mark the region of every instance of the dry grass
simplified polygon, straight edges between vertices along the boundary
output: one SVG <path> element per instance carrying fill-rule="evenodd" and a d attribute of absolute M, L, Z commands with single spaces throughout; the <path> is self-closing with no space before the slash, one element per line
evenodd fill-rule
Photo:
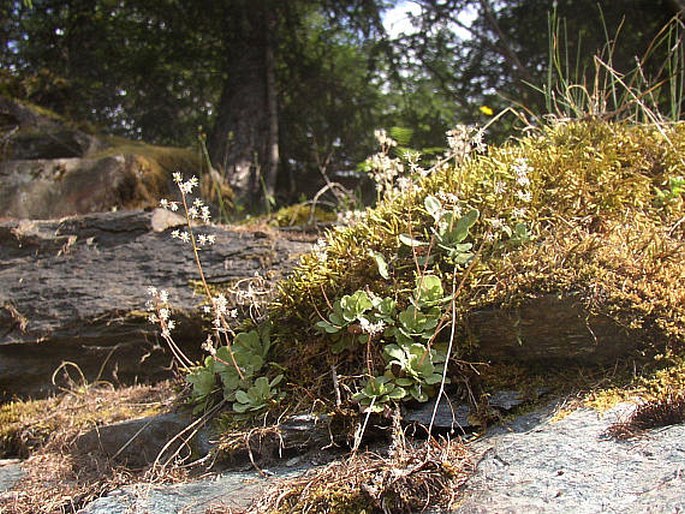
<path fill-rule="evenodd" d="M 17 455 L 27 458 L 22 465 L 27 475 L 19 481 L 12 490 L 0 495 L 0 512 L 10 514 L 51 514 L 75 512 L 89 501 L 132 480 L 134 473 L 122 467 L 114 467 L 105 455 L 85 454 L 77 449 L 75 442 L 79 436 L 97 426 L 152 415 L 168 409 L 176 399 L 173 385 L 167 381 L 153 386 L 135 386 L 119 389 L 108 387 L 87 387 L 44 400 L 18 401 L 0 407 L 0 447 L 4 455 Z M 177 473 L 166 469 L 164 480 L 172 479 Z M 148 472 L 147 480 L 159 479 Z M 137 478 L 145 475 L 145 469 L 136 474 Z"/>
<path fill-rule="evenodd" d="M 448 507 L 455 501 L 460 486 L 465 483 L 473 466 L 466 448 L 463 444 L 452 441 L 437 441 L 433 439 L 411 447 L 405 443 L 393 446 L 388 457 L 368 452 L 352 455 L 341 461 L 337 461 L 294 479 L 288 479 L 277 482 L 256 506 L 255 511 L 273 513 L 296 513 L 305 512 L 314 514 L 333 513 L 409 513 L 424 512 L 427 508 Z"/>
<path fill-rule="evenodd" d="M 607 430 L 607 434 L 618 439 L 628 439 L 641 436 L 648 430 L 678 424 L 685 422 L 685 393 L 681 391 L 677 393 L 667 395 L 662 398 L 646 402 L 640 403 L 632 414 L 626 420 L 622 420 L 610 426 Z"/>

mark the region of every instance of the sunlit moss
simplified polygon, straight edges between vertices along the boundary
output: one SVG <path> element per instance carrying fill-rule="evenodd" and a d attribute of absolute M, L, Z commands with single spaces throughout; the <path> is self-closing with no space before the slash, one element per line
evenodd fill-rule
<path fill-rule="evenodd" d="M 52 441 L 69 442 L 75 435 L 99 425 L 154 415 L 158 413 L 173 402 L 175 395 L 170 383 L 164 382 L 154 386 L 136 386 L 119 389 L 107 387 L 84 386 L 54 397 L 38 400 L 16 400 L 0 406 L 0 456 L 18 455 L 25 457 L 34 450 Z"/>
<path fill-rule="evenodd" d="M 319 206 L 313 206 L 308 203 L 298 203 L 280 209 L 270 215 L 265 217 L 267 223 L 272 226 L 281 227 L 304 226 L 313 225 L 317 223 L 328 223 L 335 222 L 337 218 L 336 214 Z"/>
<path fill-rule="evenodd" d="M 669 177 L 685 175 L 685 125 L 664 127 L 630 124 L 613 124 L 595 121 L 558 124 L 541 129 L 539 133 L 488 150 L 487 154 L 471 158 L 459 167 L 443 167 L 418 183 L 418 187 L 369 211 L 365 222 L 328 233 L 327 259 L 313 254 L 305 256 L 291 277 L 280 285 L 280 295 L 272 312 L 280 343 L 276 350 L 294 381 L 305 383 L 324 373 L 335 359 L 328 350 L 328 341 L 312 328 L 335 299 L 360 289 L 395 297 L 411 288 L 416 270 L 415 255 L 397 239 L 403 233 L 428 240 L 432 221 L 422 204 L 427 195 L 455 194 L 462 209 L 477 208 L 482 216 L 472 231 L 474 245 L 480 249 L 479 261 L 466 278 L 457 300 L 462 313 L 491 306 L 505 308 L 544 293 L 574 293 L 588 313 L 607 315 L 641 342 L 642 348 L 667 347 L 678 353 L 685 342 L 685 247 L 684 198 L 677 197 L 667 205 L 659 201 L 655 190 L 667 187 Z M 508 244 L 507 237 L 496 232 L 494 219 L 506 224 L 524 223 L 532 238 L 523 245 Z M 518 194 L 515 169 L 523 163 L 528 167 L 529 197 Z M 369 251 L 380 252 L 391 265 L 390 280 L 381 278 Z M 465 336 L 458 336 L 457 356 L 473 353 Z M 434 267 L 449 280 L 453 270 L 438 258 Z"/>

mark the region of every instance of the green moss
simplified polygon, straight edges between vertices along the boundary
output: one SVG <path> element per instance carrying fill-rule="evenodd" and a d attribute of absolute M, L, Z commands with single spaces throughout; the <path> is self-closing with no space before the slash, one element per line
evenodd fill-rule
<path fill-rule="evenodd" d="M 338 219 L 335 213 L 318 206 L 313 207 L 308 203 L 300 203 L 282 208 L 266 218 L 267 223 L 272 226 L 281 227 L 304 226 L 320 223 L 329 223 L 334 222 Z"/>
<path fill-rule="evenodd" d="M 46 439 L 55 427 L 49 421 L 48 413 L 56 407 L 56 400 L 52 398 L 47 400 L 15 401 L 0 406 L 0 453 L 3 457 L 17 455 L 24 457 L 36 446 Z M 24 431 L 30 426 L 30 432 Z"/>
<path fill-rule="evenodd" d="M 174 395 L 171 383 L 164 382 L 153 386 L 136 386 L 118 389 L 85 385 L 70 392 L 46 399 L 36 400 L 17 400 L 0 406 L 0 456 L 17 456 L 26 457 L 36 449 L 52 442 L 60 443 L 71 442 L 75 435 L 99 425 L 154 415 L 162 411 L 165 406 L 170 404 Z"/>
<path fill-rule="evenodd" d="M 682 352 L 685 342 L 685 289 L 684 198 L 662 205 L 654 192 L 672 177 L 685 175 L 685 124 L 664 127 L 664 134 L 654 126 L 592 122 L 559 124 L 544 128 L 537 134 L 490 149 L 486 155 L 471 158 L 459 167 L 443 167 L 418 183 L 418 188 L 368 211 L 366 222 L 329 233 L 326 261 L 314 254 L 305 256 L 291 277 L 279 286 L 280 294 L 271 313 L 279 341 L 277 358 L 289 368 L 291 380 L 305 385 L 330 370 L 331 362 L 342 364 L 341 374 L 358 374 L 363 356 L 345 355 L 343 360 L 330 354 L 328 340 L 314 330 L 315 323 L 328 312 L 334 299 L 361 289 L 396 298 L 413 287 L 416 268 L 413 252 L 398 241 L 402 233 L 428 241 L 433 221 L 422 204 L 427 195 L 455 194 L 463 211 L 476 207 L 482 215 L 472 231 L 475 248 L 480 248 L 479 261 L 467 276 L 458 268 L 456 280 L 465 280 L 457 300 L 461 313 L 489 307 L 506 308 L 543 293 L 574 293 L 588 312 L 605 314 L 629 330 L 647 348 L 653 345 Z M 494 227 L 500 222 L 511 227 L 523 222 L 532 240 L 520 245 Z M 530 201 L 521 200 L 515 169 L 524 163 L 528 168 Z M 370 251 L 381 253 L 392 269 L 388 280 L 380 277 Z M 469 356 L 473 347 L 459 326 L 456 356 Z M 448 283 L 452 281 L 452 267 L 438 256 L 432 266 Z"/>

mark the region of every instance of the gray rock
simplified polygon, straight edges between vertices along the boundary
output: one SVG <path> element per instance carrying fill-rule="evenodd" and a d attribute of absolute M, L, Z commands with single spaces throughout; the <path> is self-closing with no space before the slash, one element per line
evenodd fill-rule
<path fill-rule="evenodd" d="M 25 474 L 21 464 L 21 461 L 17 459 L 2 459 L 0 462 L 0 494 L 1 494 L 11 489 Z"/>
<path fill-rule="evenodd" d="M 96 428 L 79 437 L 74 443 L 80 452 L 105 454 L 115 465 L 125 465 L 130 468 L 141 468 L 154 462 L 159 457 L 161 463 L 177 454 L 182 457 L 191 457 L 196 458 L 204 456 L 211 450 L 208 441 L 208 431 L 206 427 L 199 427 L 197 432 L 187 428 L 194 422 L 191 416 L 178 413 L 167 414 L 120 422 Z"/>
<path fill-rule="evenodd" d="M 463 435 L 476 429 L 473 423 L 474 419 L 470 418 L 471 410 L 468 405 L 462 403 L 447 401 L 443 399 L 440 403 L 436 414 L 433 426 L 437 431 L 446 431 L 460 435 Z M 426 403 L 422 404 L 417 408 L 408 409 L 403 417 L 403 421 L 407 423 L 414 423 L 426 429 L 429 428 L 435 405 L 434 399 Z"/>
<path fill-rule="evenodd" d="M 0 162 L 0 216 L 25 219 L 53 219 L 73 215 L 107 211 L 117 208 L 145 205 L 154 202 L 144 185 L 144 164 L 133 156 L 116 155 L 100 158 L 57 158 L 34 160 L 7 160 Z"/>
<path fill-rule="evenodd" d="M 644 439 L 626 442 L 617 441 L 604 436 L 605 429 L 615 420 L 625 418 L 634 406 L 623 403 L 604 415 L 585 409 L 577 410 L 559 421 L 551 421 L 552 408 L 520 416 L 507 425 L 493 430 L 485 437 L 473 444 L 472 448 L 483 455 L 473 476 L 463 492 L 463 501 L 452 513 L 457 514 L 504 513 L 646 513 L 685 512 L 685 425 L 678 425 L 652 432 Z"/>
<path fill-rule="evenodd" d="M 71 127 L 55 116 L 50 116 L 47 112 L 41 113 L 36 109 L 0 95 L 0 121 L 9 133 L 9 137 L 2 149 L 4 153 L 0 158 L 5 159 L 44 159 L 78 157 L 82 157 L 105 146 L 100 140 L 80 130 Z"/>
<path fill-rule="evenodd" d="M 298 468 L 276 468 L 268 473 L 268 477 L 254 472 L 234 471 L 188 483 L 164 486 L 141 484 L 122 488 L 92 502 L 77 513 L 80 514 L 176 514 L 182 512 L 186 514 L 204 514 L 209 507 L 225 507 L 229 513 L 231 509 L 247 508 L 264 490 L 273 479 L 297 476 L 305 470 L 302 466 Z"/>
<path fill-rule="evenodd" d="M 474 343 L 478 345 L 477 353 L 479 358 L 496 362 L 530 363 L 560 366 L 571 364 L 576 365 L 582 364 L 594 366 L 613 363 L 639 346 L 641 338 L 630 334 L 626 329 L 607 316 L 592 314 L 584 309 L 582 299 L 570 294 L 561 296 L 549 294 L 526 300 L 516 307 L 506 308 L 499 307 L 477 311 L 468 314 L 466 323 Z"/>
<path fill-rule="evenodd" d="M 124 382 L 168 376 L 164 368 L 172 360 L 158 334 L 158 328 L 148 323 L 144 312 L 148 285 L 168 289 L 174 310 L 173 315 L 178 324 L 174 339 L 194 358 L 198 357 L 205 326 L 198 308 L 201 300 L 191 285 L 198 277 L 190 247 L 170 237 L 170 231 L 181 221 L 163 210 L 102 213 L 51 221 L 0 221 L 0 396 L 45 394 L 52 389 L 50 378 L 62 361 L 74 361 L 91 381 L 99 376 L 105 380 L 117 377 Z M 216 237 L 216 244 L 201 255 L 207 280 L 212 284 L 235 284 L 259 274 L 270 281 L 282 276 L 297 262 L 298 256 L 311 247 L 291 233 L 288 240 L 280 235 L 210 226 L 197 229 Z"/>

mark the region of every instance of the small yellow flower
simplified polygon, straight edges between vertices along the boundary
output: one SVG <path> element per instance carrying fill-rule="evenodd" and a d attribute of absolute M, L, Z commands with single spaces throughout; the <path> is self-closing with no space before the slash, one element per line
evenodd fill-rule
<path fill-rule="evenodd" d="M 486 105 L 484 105 L 479 107 L 480 112 L 487 116 L 492 116 L 494 113 L 493 109 Z"/>

